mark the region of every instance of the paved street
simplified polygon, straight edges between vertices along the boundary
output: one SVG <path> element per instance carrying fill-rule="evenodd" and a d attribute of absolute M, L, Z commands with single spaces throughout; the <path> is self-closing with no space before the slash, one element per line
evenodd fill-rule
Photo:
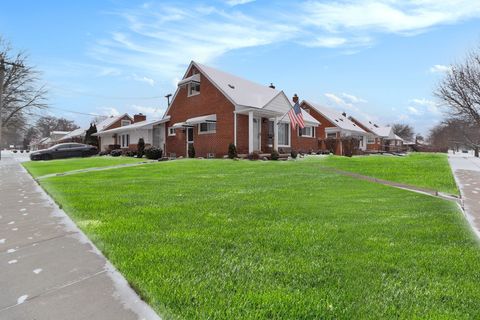
<path fill-rule="evenodd" d="M 450 153 L 449 156 L 449 161 L 460 189 L 465 210 L 468 218 L 476 233 L 480 238 L 480 159 L 474 157 L 471 153 L 467 154 L 459 153 L 454 154 Z"/>
<path fill-rule="evenodd" d="M 149 306 L 142 301 L 128 285 L 124 279 L 106 260 L 84 235 L 38 186 L 20 165 L 23 155 L 3 152 L 0 165 L 0 319 L 36 320 L 75 319 L 160 319 Z"/>

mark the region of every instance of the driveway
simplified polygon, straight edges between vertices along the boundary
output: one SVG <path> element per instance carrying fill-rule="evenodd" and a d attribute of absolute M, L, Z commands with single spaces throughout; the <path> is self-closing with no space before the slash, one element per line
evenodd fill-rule
<path fill-rule="evenodd" d="M 138 297 L 125 280 L 76 226 L 53 202 L 22 167 L 19 162 L 27 159 L 26 155 L 3 152 L 0 165 L 0 319 L 34 319 L 39 320 L 90 319 L 160 319 L 153 310 Z"/>
<path fill-rule="evenodd" d="M 475 232 L 480 238 L 480 159 L 474 157 L 472 153 L 465 154 L 463 153 L 457 153 L 455 154 L 449 153 L 449 161 L 462 196 L 463 204 L 467 217 Z"/>

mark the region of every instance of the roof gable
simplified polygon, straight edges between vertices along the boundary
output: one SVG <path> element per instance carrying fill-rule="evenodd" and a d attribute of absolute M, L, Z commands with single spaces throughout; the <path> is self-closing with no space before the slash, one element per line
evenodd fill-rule
<path fill-rule="evenodd" d="M 325 117 L 326 119 L 337 127 L 344 130 L 353 131 L 361 133 L 367 133 L 363 129 L 348 118 L 347 116 L 336 110 L 318 105 L 304 100 L 301 102 L 306 104 Z"/>

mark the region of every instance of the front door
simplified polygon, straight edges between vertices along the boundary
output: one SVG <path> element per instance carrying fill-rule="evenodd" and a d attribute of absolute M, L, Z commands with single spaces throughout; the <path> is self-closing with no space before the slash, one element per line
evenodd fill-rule
<path fill-rule="evenodd" d="M 261 122 L 259 118 L 253 118 L 253 150 L 256 151 L 260 151 L 261 149 Z"/>
<path fill-rule="evenodd" d="M 190 151 L 193 147 L 194 139 L 194 128 L 192 127 L 187 127 L 186 130 L 187 146 L 186 151 L 187 149 L 187 157 L 190 157 Z"/>

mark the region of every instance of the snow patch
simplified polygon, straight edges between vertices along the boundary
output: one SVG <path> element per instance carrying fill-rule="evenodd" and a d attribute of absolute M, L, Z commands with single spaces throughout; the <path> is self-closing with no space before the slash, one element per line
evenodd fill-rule
<path fill-rule="evenodd" d="M 22 208 L 18 211 L 22 212 L 26 211 L 26 208 Z"/>
<path fill-rule="evenodd" d="M 11 253 L 16 252 L 16 249 L 9 249 L 8 248 L 7 253 Z"/>
<path fill-rule="evenodd" d="M 20 296 L 17 300 L 17 304 L 21 304 L 25 302 L 27 300 L 28 296 L 29 295 L 24 295 Z"/>
<path fill-rule="evenodd" d="M 9 225 L 13 225 L 15 222 L 16 221 L 11 221 L 7 224 Z"/>
<path fill-rule="evenodd" d="M 8 261 L 8 264 L 14 264 L 18 262 L 16 259 L 15 259 Z"/>
<path fill-rule="evenodd" d="M 10 230 L 14 231 L 18 231 L 18 228 L 13 228 Z"/>
<path fill-rule="evenodd" d="M 38 274 L 43 271 L 42 270 L 41 268 L 36 268 L 38 269 L 34 269 L 33 272 L 33 273 Z"/>
<path fill-rule="evenodd" d="M 6 240 L 5 238 L 1 239 L 0 240 L 0 244 L 4 244 Z"/>

